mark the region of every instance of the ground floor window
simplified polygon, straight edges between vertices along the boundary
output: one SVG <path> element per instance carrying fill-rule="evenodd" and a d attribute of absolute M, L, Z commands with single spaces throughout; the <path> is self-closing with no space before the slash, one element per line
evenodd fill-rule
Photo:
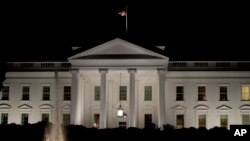
<path fill-rule="evenodd" d="M 250 114 L 243 114 L 242 117 L 242 124 L 245 125 L 250 125 Z"/>
<path fill-rule="evenodd" d="M 1 116 L 1 124 L 8 124 L 8 113 L 2 113 Z"/>
<path fill-rule="evenodd" d="M 70 114 L 63 114 L 63 124 L 66 125 L 70 125 Z"/>
<path fill-rule="evenodd" d="M 228 115 L 220 115 L 220 123 L 221 127 L 229 128 L 228 127 Z"/>
<path fill-rule="evenodd" d="M 184 128 L 184 115 L 176 115 L 176 128 Z"/>
<path fill-rule="evenodd" d="M 42 114 L 42 119 L 41 117 L 42 121 L 47 122 L 49 122 L 49 114 Z"/>
<path fill-rule="evenodd" d="M 144 116 L 145 122 L 145 126 L 147 126 L 147 125 L 152 123 L 152 114 L 145 114 Z"/>
<path fill-rule="evenodd" d="M 21 116 L 21 124 L 28 124 L 29 115 L 27 113 L 23 113 Z"/>
<path fill-rule="evenodd" d="M 199 115 L 198 118 L 198 127 L 206 127 L 206 115 L 205 114 L 203 115 Z"/>
<path fill-rule="evenodd" d="M 99 128 L 100 114 L 94 114 L 94 126 L 95 128 Z"/>
<path fill-rule="evenodd" d="M 126 122 L 119 122 L 119 127 L 122 128 L 126 128 Z"/>

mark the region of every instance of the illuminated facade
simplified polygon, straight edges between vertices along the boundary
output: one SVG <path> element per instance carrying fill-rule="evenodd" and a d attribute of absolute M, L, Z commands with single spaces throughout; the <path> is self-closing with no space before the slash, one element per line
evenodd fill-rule
<path fill-rule="evenodd" d="M 13 123 L 19 124 L 34 123 L 42 120 L 46 120 L 51 122 L 60 121 L 59 123 L 83 125 L 87 127 L 112 128 L 120 126 L 143 128 L 148 123 L 155 123 L 159 128 L 165 124 L 169 124 L 173 125 L 177 128 L 188 127 L 202 127 L 211 128 L 215 126 L 223 126 L 228 128 L 230 124 L 250 124 L 250 62 L 242 61 L 169 61 L 168 57 L 118 38 L 72 56 L 68 58 L 68 62 L 8 62 L 8 71 L 6 74 L 6 79 L 3 83 L 4 87 L 0 93 L 0 119 L 2 124 Z M 123 117 L 117 117 L 117 111 L 120 105 L 124 111 Z"/>

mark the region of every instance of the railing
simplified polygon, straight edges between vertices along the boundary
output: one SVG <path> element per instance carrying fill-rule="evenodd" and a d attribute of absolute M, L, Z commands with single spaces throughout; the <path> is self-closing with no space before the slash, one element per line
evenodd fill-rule
<path fill-rule="evenodd" d="M 170 61 L 168 66 L 168 70 L 171 71 L 196 71 L 194 70 L 201 71 L 207 71 L 211 70 L 211 71 L 215 70 L 220 71 L 220 70 L 224 71 L 235 70 L 250 70 L 250 61 Z"/>

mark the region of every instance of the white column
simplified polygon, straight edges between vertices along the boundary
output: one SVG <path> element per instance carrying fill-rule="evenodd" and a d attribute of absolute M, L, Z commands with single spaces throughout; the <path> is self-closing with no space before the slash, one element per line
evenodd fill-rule
<path fill-rule="evenodd" d="M 106 98 L 106 77 L 107 69 L 100 69 L 99 71 L 101 75 L 101 79 L 100 92 L 100 126 L 99 126 L 101 129 L 106 128 L 107 117 L 107 113 Z"/>
<path fill-rule="evenodd" d="M 136 69 L 129 69 L 128 72 L 129 70 L 130 80 L 130 90 L 129 105 L 129 127 L 136 127 L 136 101 L 135 86 L 135 77 Z"/>
<path fill-rule="evenodd" d="M 72 70 L 72 74 L 71 91 L 71 124 L 77 125 L 81 125 L 81 100 L 80 85 L 81 85 L 80 83 L 80 79 L 79 70 Z"/>
<path fill-rule="evenodd" d="M 165 69 L 158 69 L 159 81 L 159 108 L 158 112 L 159 110 L 158 118 L 159 126 L 162 130 L 163 128 L 164 123 L 165 125 L 165 117 L 166 119 L 165 110 L 165 76 L 166 72 Z"/>

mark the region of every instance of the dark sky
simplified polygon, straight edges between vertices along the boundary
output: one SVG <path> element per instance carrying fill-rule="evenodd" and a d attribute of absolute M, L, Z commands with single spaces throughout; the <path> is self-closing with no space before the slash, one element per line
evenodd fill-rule
<path fill-rule="evenodd" d="M 84 48 L 88 48 L 102 43 L 118 37 L 123 37 L 139 45 L 150 47 L 157 45 L 165 45 L 166 49 L 165 54 L 170 57 L 170 60 L 250 60 L 250 53 L 245 50 L 249 48 L 249 16 L 249 8 L 246 3 L 224 2 L 201 2 L 183 3 L 181 2 L 171 3 L 164 1 L 150 0 L 147 2 L 143 1 L 140 3 L 132 1 L 112 0 L 113 1 L 103 0 L 96 1 L 94 0 L 84 0 L 83 2 L 74 4 L 66 2 L 50 3 L 22 3 L 7 3 L 2 5 L 1 16 L 1 45 L 0 49 L 1 53 L 0 59 L 5 61 L 32 60 L 59 60 L 66 59 L 71 53 L 71 46 L 80 46 Z M 125 8 L 125 2 L 128 6 L 128 33 L 125 33 L 125 17 L 121 17 L 118 13 Z"/>

